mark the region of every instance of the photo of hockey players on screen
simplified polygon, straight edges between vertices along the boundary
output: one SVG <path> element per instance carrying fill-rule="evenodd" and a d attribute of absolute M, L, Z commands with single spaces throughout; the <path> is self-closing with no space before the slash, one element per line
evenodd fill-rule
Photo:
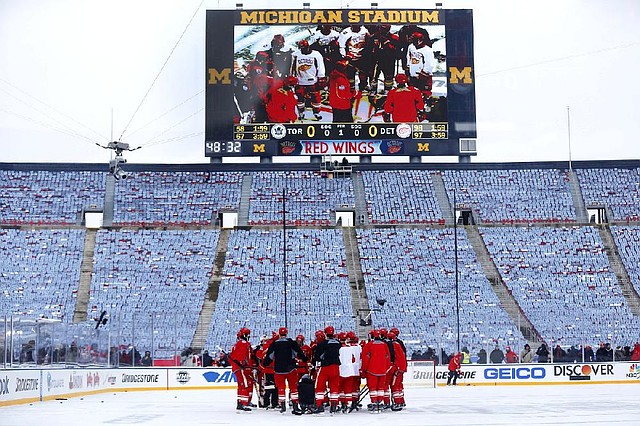
<path fill-rule="evenodd" d="M 340 26 L 323 24 L 318 26 L 296 25 L 242 25 L 234 27 L 234 103 L 237 110 L 235 122 L 239 124 L 264 123 L 297 123 L 436 122 L 447 122 L 446 42 L 444 25 L 397 25 L 385 24 Z"/>

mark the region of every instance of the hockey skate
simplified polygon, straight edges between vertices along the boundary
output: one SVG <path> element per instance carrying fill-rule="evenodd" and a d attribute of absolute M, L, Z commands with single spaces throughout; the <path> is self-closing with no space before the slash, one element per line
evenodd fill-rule
<path fill-rule="evenodd" d="M 248 407 L 241 404 L 243 403 L 238 402 L 237 405 L 236 410 L 239 412 L 248 412 L 253 411 Z"/>

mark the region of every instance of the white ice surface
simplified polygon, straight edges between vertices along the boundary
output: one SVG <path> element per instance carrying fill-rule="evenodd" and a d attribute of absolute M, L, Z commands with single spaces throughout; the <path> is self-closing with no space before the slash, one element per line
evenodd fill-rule
<path fill-rule="evenodd" d="M 406 390 L 407 407 L 404 411 L 373 414 L 363 411 L 347 414 L 294 416 L 289 411 L 285 414 L 257 409 L 249 413 L 238 414 L 235 410 L 235 391 L 227 390 L 108 393 L 60 401 L 52 401 L 0 408 L 0 426 L 40 425 L 44 426 L 151 425 L 241 425 L 253 423 L 257 426 L 277 425 L 281 426 L 306 424 L 321 425 L 376 425 L 393 426 L 416 425 L 525 425 L 529 426 L 552 425 L 640 425 L 640 383 L 625 385 L 582 385 L 467 387 L 463 386 L 433 389 L 410 388 Z"/>

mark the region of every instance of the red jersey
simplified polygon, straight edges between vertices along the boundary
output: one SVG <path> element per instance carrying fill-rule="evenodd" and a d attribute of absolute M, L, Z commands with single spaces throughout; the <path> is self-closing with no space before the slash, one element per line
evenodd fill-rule
<path fill-rule="evenodd" d="M 386 342 L 379 340 L 373 340 L 365 344 L 362 351 L 362 370 L 369 374 L 379 376 L 384 375 L 388 372 L 391 365 L 391 357 L 389 347 Z"/>
<path fill-rule="evenodd" d="M 399 342 L 394 340 L 392 343 L 394 351 L 395 356 L 394 363 L 395 367 L 400 371 L 405 372 L 407 371 L 407 361 L 405 353 L 402 347 Z"/>
<path fill-rule="evenodd" d="M 448 370 L 451 371 L 456 371 L 460 370 L 461 366 L 461 356 L 459 355 L 455 355 L 451 357 L 451 358 L 448 365 Z"/>
<path fill-rule="evenodd" d="M 343 110 L 351 109 L 351 100 L 354 95 L 351 90 L 351 85 L 346 75 L 334 69 L 330 74 L 329 81 L 329 101 L 332 108 Z"/>
<path fill-rule="evenodd" d="M 232 371 L 237 371 L 243 368 L 246 368 L 251 366 L 253 362 L 252 356 L 253 352 L 250 342 L 243 339 L 239 339 L 233 347 L 229 356 L 229 358 L 231 365 Z"/>
<path fill-rule="evenodd" d="M 297 99 L 293 92 L 282 87 L 273 86 L 269 91 L 266 96 L 267 105 L 266 106 L 268 118 L 270 122 L 277 123 L 295 122 L 297 119 Z"/>
<path fill-rule="evenodd" d="M 418 111 L 424 110 L 424 101 L 421 92 L 413 86 L 406 86 L 404 87 L 398 87 L 389 91 L 384 107 L 385 113 L 391 114 L 393 122 L 402 122 L 409 123 L 418 121 Z"/>

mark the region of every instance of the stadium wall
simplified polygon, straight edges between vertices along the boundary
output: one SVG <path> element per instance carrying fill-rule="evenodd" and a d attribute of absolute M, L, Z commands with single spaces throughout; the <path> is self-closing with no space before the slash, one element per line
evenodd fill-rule
<path fill-rule="evenodd" d="M 0 374 L 0 406 L 4 406 L 78 397 L 109 392 L 236 389 L 236 379 L 229 368 L 178 368 L 83 369 L 24 369 L 2 370 Z M 614 363 L 557 364 L 516 364 L 462 365 L 463 376 L 458 381 L 459 386 L 547 385 L 586 384 L 640 384 L 640 362 L 620 362 Z M 409 367 L 414 372 L 405 376 L 406 387 L 431 387 L 433 382 L 433 370 Z M 435 370 L 437 386 L 446 386 L 447 366 L 437 366 Z"/>

